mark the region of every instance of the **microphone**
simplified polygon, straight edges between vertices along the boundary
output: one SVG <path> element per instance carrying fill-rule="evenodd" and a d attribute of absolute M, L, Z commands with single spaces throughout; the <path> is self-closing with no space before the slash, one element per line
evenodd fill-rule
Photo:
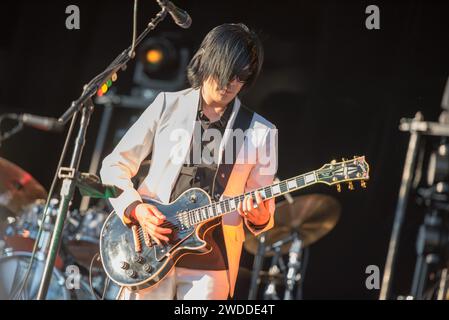
<path fill-rule="evenodd" d="M 158 3 L 161 7 L 166 9 L 171 16 L 175 23 L 179 26 L 186 29 L 190 27 L 192 21 L 191 18 L 187 12 L 175 6 L 171 1 L 167 0 L 157 0 Z"/>
<path fill-rule="evenodd" d="M 21 122 L 22 124 L 44 131 L 60 131 L 63 129 L 64 125 L 56 119 L 54 118 L 45 117 L 29 114 L 22 114 L 17 117 L 17 120 Z"/>

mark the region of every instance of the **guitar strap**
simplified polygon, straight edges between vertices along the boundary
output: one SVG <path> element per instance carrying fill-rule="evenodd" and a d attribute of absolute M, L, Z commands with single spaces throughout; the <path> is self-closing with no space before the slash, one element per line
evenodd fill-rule
<path fill-rule="evenodd" d="M 235 135 L 231 135 L 228 140 L 222 154 L 221 161 L 217 169 L 213 183 L 212 194 L 215 201 L 218 201 L 222 194 L 226 188 L 229 178 L 231 174 L 239 152 L 243 145 L 244 139 L 237 139 Z M 241 129 L 244 133 L 250 126 L 253 118 L 254 112 L 245 107 L 243 104 L 241 104 L 235 120 L 232 127 L 232 130 Z M 226 163 L 225 152 L 228 152 L 232 150 L 232 163 Z"/>

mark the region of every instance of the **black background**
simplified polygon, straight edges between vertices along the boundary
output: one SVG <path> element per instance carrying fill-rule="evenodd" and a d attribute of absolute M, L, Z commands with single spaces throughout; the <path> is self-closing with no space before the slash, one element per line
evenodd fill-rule
<path fill-rule="evenodd" d="M 365 266 L 378 265 L 383 271 L 408 139 L 408 134 L 398 132 L 398 125 L 401 117 L 412 117 L 420 109 L 428 120 L 437 120 L 445 82 L 449 74 L 448 5 L 446 1 L 233 1 L 176 1 L 177 5 L 187 10 L 193 19 L 192 27 L 187 30 L 179 29 L 169 18 L 160 24 L 154 35 L 167 31 L 178 32 L 184 43 L 194 50 L 208 31 L 215 26 L 227 22 L 243 22 L 258 32 L 264 44 L 266 54 L 263 71 L 255 86 L 241 97 L 244 102 L 276 124 L 279 130 L 279 177 L 284 178 L 317 168 L 335 158 L 366 155 L 372 170 L 368 188 L 339 194 L 329 188 L 316 186 L 297 194 L 322 192 L 333 195 L 342 203 L 342 216 L 335 229 L 311 247 L 310 260 L 305 281 L 305 298 L 336 298 L 377 299 L 379 291 L 365 289 Z M 3 1 L 0 5 L 0 112 L 32 113 L 47 116 L 59 116 L 81 92 L 82 85 L 103 69 L 120 52 L 130 44 L 132 28 L 132 1 L 77 1 Z M 9 159 L 28 171 L 48 189 L 62 147 L 63 135 L 40 132 L 27 128 L 0 146 L 0 156 Z M 423 213 L 419 209 L 409 213 L 403 236 L 395 289 L 396 293 L 406 293 L 414 265 L 414 235 Z M 71 4 L 79 5 L 81 13 L 81 30 L 67 30 L 65 8 Z M 367 30 L 365 26 L 365 9 L 370 3 L 380 7 L 380 30 Z M 87 170 L 102 108 L 98 108 L 89 131 L 88 143 L 81 168 Z M 154 1 L 140 1 L 139 6 L 139 31 L 159 9 Z M 126 72 L 120 74 L 116 86 L 125 91 L 130 88 L 134 61 Z M 249 266 L 250 259 L 245 254 L 242 265 Z"/>

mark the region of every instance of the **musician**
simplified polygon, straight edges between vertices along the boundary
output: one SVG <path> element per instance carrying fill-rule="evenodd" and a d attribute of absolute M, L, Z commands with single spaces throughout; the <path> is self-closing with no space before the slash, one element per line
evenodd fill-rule
<path fill-rule="evenodd" d="M 110 155 L 104 159 L 100 173 L 103 183 L 116 185 L 125 191 L 119 196 L 110 200 L 112 205 L 125 224 L 130 226 L 134 223 L 139 223 L 155 242 L 167 241 L 172 230 L 161 225 L 164 221 L 164 212 L 160 212 L 155 206 L 143 203 L 142 195 L 165 203 L 171 202 L 186 190 L 193 187 L 201 188 L 210 194 L 213 201 L 241 194 L 271 184 L 277 169 L 277 131 L 274 125 L 256 113 L 251 113 L 249 128 L 245 132 L 245 142 L 237 152 L 230 175 L 217 177 L 218 164 L 225 162 L 231 130 L 243 107 L 238 97 L 240 90 L 251 86 L 257 78 L 262 66 L 263 50 L 257 35 L 243 24 L 224 24 L 216 27 L 207 34 L 198 50 L 188 65 L 187 76 L 192 88 L 177 92 L 162 92 L 131 127 Z M 245 233 L 244 228 L 256 235 L 273 227 L 274 199 L 263 201 L 259 193 L 256 198 L 246 197 L 239 205 L 237 210 L 220 217 L 220 223 L 206 240 L 212 247 L 212 251 L 202 255 L 183 255 L 166 277 L 153 286 L 136 292 L 124 288 L 119 299 L 226 299 L 233 296 Z M 138 171 L 140 164 L 151 153 L 152 157 L 149 172 L 138 188 L 134 189 L 131 179 Z M 219 181 L 228 181 L 225 185 Z"/>

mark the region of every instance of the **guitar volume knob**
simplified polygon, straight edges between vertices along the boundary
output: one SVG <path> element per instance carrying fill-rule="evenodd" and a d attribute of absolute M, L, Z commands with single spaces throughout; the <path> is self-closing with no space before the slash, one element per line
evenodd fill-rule
<path fill-rule="evenodd" d="M 151 273 L 152 269 L 153 269 L 151 265 L 147 263 L 147 265 L 146 263 L 143 267 L 143 270 L 147 273 Z"/>
<path fill-rule="evenodd" d="M 140 255 L 134 255 L 132 259 L 134 263 L 136 263 L 143 264 L 145 261 L 144 257 Z"/>
<path fill-rule="evenodd" d="M 120 264 L 120 268 L 124 270 L 130 269 L 128 268 L 130 267 L 129 263 L 128 263 L 125 261 L 121 261 Z"/>
<path fill-rule="evenodd" d="M 131 278 L 136 278 L 137 274 L 137 272 L 131 269 L 130 269 L 126 271 L 127 276 Z"/>

